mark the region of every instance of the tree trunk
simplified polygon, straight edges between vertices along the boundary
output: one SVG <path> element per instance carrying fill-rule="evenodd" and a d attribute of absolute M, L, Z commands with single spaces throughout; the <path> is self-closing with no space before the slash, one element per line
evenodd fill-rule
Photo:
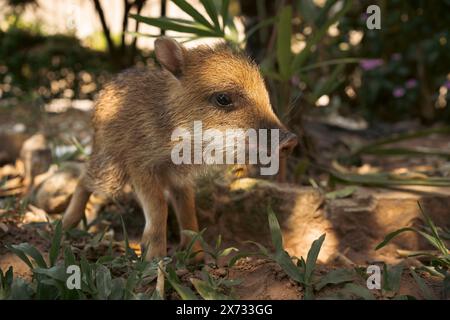
<path fill-rule="evenodd" d="M 113 42 L 110 31 L 105 18 L 104 12 L 99 0 L 93 0 L 95 8 L 100 20 L 105 38 L 107 42 L 108 48 L 110 55 L 114 62 L 115 61 L 116 61 L 116 49 Z"/>

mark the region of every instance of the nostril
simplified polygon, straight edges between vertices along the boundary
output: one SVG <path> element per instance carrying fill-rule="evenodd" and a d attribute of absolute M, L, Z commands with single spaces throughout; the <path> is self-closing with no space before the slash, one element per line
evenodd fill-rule
<path fill-rule="evenodd" d="M 280 154 L 289 155 L 298 143 L 298 139 L 296 135 L 291 133 L 289 133 L 281 142 L 279 147 L 280 153 Z"/>

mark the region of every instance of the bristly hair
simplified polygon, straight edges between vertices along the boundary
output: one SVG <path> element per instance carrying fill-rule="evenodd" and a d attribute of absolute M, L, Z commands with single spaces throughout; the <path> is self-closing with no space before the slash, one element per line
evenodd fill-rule
<path fill-rule="evenodd" d="M 220 41 L 212 45 L 203 44 L 188 50 L 189 51 L 198 55 L 204 56 L 206 58 L 211 55 L 215 55 L 220 54 L 228 55 L 251 64 L 252 66 L 256 66 L 256 62 L 243 50 L 236 45 L 224 41 Z"/>

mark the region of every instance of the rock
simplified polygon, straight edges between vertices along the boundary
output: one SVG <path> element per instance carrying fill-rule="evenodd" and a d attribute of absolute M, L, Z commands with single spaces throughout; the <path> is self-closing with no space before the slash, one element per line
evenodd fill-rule
<path fill-rule="evenodd" d="M 0 235 L 2 235 L 8 233 L 9 229 L 7 225 L 5 223 L 1 222 L 0 223 Z"/>
<path fill-rule="evenodd" d="M 24 186 L 29 190 L 33 187 L 35 178 L 38 175 L 46 172 L 49 168 L 52 162 L 52 155 L 51 150 L 48 145 L 47 141 L 43 134 L 35 134 L 29 138 L 24 142 L 20 152 L 20 157 L 23 163 L 24 169 Z"/>
<path fill-rule="evenodd" d="M 45 211 L 32 205 L 28 206 L 30 210 L 26 212 L 22 220 L 22 223 L 26 224 L 33 223 L 42 223 L 47 221 L 47 215 Z"/>
<path fill-rule="evenodd" d="M 26 135 L 22 133 L 10 132 L 0 132 L 0 166 L 9 163 L 13 163 L 19 156 L 22 145 L 26 139 Z"/>
<path fill-rule="evenodd" d="M 43 181 L 37 188 L 34 200 L 35 205 L 48 213 L 60 213 L 64 211 L 68 205 L 71 197 L 76 187 L 79 177 L 83 170 L 84 165 L 74 162 L 67 162 L 62 164 L 59 170 L 58 170 L 52 175 Z"/>

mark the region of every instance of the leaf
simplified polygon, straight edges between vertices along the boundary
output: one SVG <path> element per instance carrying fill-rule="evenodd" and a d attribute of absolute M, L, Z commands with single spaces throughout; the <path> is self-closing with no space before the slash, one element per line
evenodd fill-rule
<path fill-rule="evenodd" d="M 164 273 L 169 283 L 180 296 L 183 300 L 197 300 L 197 297 L 193 291 L 189 288 L 181 284 L 180 281 L 172 268 L 168 268 L 168 271 Z"/>
<path fill-rule="evenodd" d="M 255 241 L 252 241 L 248 240 L 243 242 L 247 244 L 252 244 L 258 247 L 259 251 L 259 255 L 260 254 L 264 256 L 270 256 L 268 249 L 261 244 Z"/>
<path fill-rule="evenodd" d="M 93 277 L 92 270 L 91 266 L 84 256 L 82 256 L 80 261 L 80 265 L 83 277 L 85 279 L 85 283 L 88 287 L 86 289 L 92 293 L 95 289 L 95 285 Z"/>
<path fill-rule="evenodd" d="M 195 8 L 186 1 L 184 0 L 172 0 L 172 2 L 176 5 L 195 20 L 197 22 L 205 26 L 205 27 L 213 29 L 214 27 L 208 20 L 204 18 L 202 14 L 198 12 Z"/>
<path fill-rule="evenodd" d="M 323 235 L 313 242 L 307 256 L 305 271 L 305 276 L 304 276 L 306 284 L 310 284 L 313 271 L 314 271 L 317 259 L 320 252 L 321 247 L 325 239 L 326 234 L 323 234 Z"/>
<path fill-rule="evenodd" d="M 125 249 L 126 257 L 130 259 L 138 259 L 138 258 L 134 250 L 130 248 L 129 241 L 125 225 L 122 215 L 120 215 L 120 217 L 122 228 L 124 239 L 125 245 Z M 147 243 L 146 246 L 147 248 Z"/>
<path fill-rule="evenodd" d="M 127 300 L 131 299 L 134 295 L 134 290 L 139 281 L 138 275 L 136 270 L 133 270 L 128 276 L 127 280 L 126 281 L 125 290 L 124 299 Z"/>
<path fill-rule="evenodd" d="M 190 237 L 191 237 L 191 239 L 185 250 L 178 252 L 178 257 L 181 259 L 178 262 L 180 265 L 185 266 L 189 264 L 190 260 L 200 253 L 199 251 L 195 252 L 193 252 L 193 247 L 196 241 L 200 241 L 205 247 L 205 243 L 202 236 L 206 229 L 204 229 L 199 232 L 195 232 L 190 230 L 183 230 L 182 232 Z"/>
<path fill-rule="evenodd" d="M 383 247 L 390 241 L 395 237 L 401 233 L 408 231 L 412 231 L 418 233 L 437 249 L 446 257 L 448 254 L 448 250 L 445 245 L 443 241 L 441 240 L 436 227 L 429 216 L 424 212 L 419 202 L 418 204 L 420 209 L 425 219 L 426 224 L 429 226 L 432 232 L 432 236 L 424 232 L 411 227 L 402 228 L 391 233 L 387 235 L 383 241 L 376 247 L 376 251 L 377 250 Z"/>
<path fill-rule="evenodd" d="M 344 58 L 332 59 L 316 63 L 308 64 L 307 66 L 303 67 L 298 70 L 299 73 L 309 71 L 315 69 L 322 68 L 326 66 L 337 65 L 346 64 L 359 63 L 363 59 L 359 58 L 354 58 L 348 57 L 350 58 Z"/>
<path fill-rule="evenodd" d="M 126 283 L 124 279 L 120 277 L 121 278 L 116 278 L 112 280 L 111 285 L 111 294 L 109 295 L 109 299 L 112 300 L 122 300 L 124 295 L 125 286 L 125 282 Z"/>
<path fill-rule="evenodd" d="M 384 290 L 391 293 L 392 294 L 397 294 L 400 288 L 401 279 L 403 271 L 403 265 L 399 264 L 395 266 L 389 267 L 385 264 L 384 266 L 383 277 L 383 290 Z"/>
<path fill-rule="evenodd" d="M 272 238 L 272 242 L 276 250 L 275 254 L 273 258 L 283 269 L 291 278 L 300 283 L 304 283 L 304 275 L 300 272 L 299 268 L 295 265 L 290 257 L 286 252 L 283 247 L 282 236 L 279 224 L 275 214 L 269 206 L 268 210 L 268 214 L 269 226 Z"/>
<path fill-rule="evenodd" d="M 228 300 L 231 298 L 219 292 L 212 287 L 206 282 L 202 280 L 192 278 L 194 279 L 190 279 L 191 282 L 194 286 L 197 291 L 203 299 L 208 300 Z"/>
<path fill-rule="evenodd" d="M 325 169 L 335 178 L 340 181 L 353 184 L 371 185 L 378 186 L 386 186 L 409 185 L 438 186 L 450 186 L 450 179 L 446 178 L 439 178 L 417 179 L 419 178 L 411 179 L 394 179 L 388 175 L 384 173 L 372 174 L 361 174 L 363 175 L 348 173 L 344 173 L 338 172 L 334 170 L 329 170 Z"/>
<path fill-rule="evenodd" d="M 218 31 L 220 31 L 220 26 L 218 18 L 218 12 L 215 4 L 213 0 L 200 0 L 206 11 L 213 22 L 215 30 Z"/>
<path fill-rule="evenodd" d="M 4 275 L 3 272 L 0 267 L 0 300 L 4 300 L 5 299 L 9 296 L 10 290 L 13 280 L 13 268 L 11 265 L 7 270 Z"/>
<path fill-rule="evenodd" d="M 222 0 L 221 10 L 222 22 L 222 29 L 224 33 L 225 31 L 225 29 L 228 22 L 229 8 L 229 6 L 230 0 Z"/>
<path fill-rule="evenodd" d="M 272 244 L 274 245 L 276 252 L 283 251 L 284 251 L 283 244 L 281 229 L 275 214 L 273 210 L 269 207 L 268 210 L 268 214 L 269 226 L 272 238 Z"/>
<path fill-rule="evenodd" d="M 66 246 L 64 250 L 64 263 L 66 267 L 77 264 L 76 261 L 76 259 L 70 246 Z"/>
<path fill-rule="evenodd" d="M 65 282 L 67 278 L 66 270 L 64 266 L 60 265 L 59 265 L 48 268 L 42 268 L 38 267 L 34 269 L 33 268 L 33 273 L 44 275 L 53 279 Z"/>
<path fill-rule="evenodd" d="M 173 19 L 165 18 L 155 18 L 145 17 L 133 14 L 129 16 L 140 22 L 157 27 L 164 30 L 170 30 L 179 32 L 186 33 L 194 34 L 198 36 L 209 37 L 219 37 L 222 35 L 207 29 L 203 28 L 198 25 L 191 23 L 190 24 L 184 23 L 184 24 L 177 22 Z"/>
<path fill-rule="evenodd" d="M 220 251 L 218 256 L 221 257 L 225 257 L 229 255 L 234 251 L 234 252 L 238 252 L 239 250 L 237 248 L 233 247 L 228 247 L 230 248 L 226 248 Z"/>
<path fill-rule="evenodd" d="M 424 137 L 428 136 L 432 134 L 450 134 L 450 127 L 448 126 L 441 127 L 428 129 L 416 131 L 411 133 L 411 132 L 396 134 L 392 136 L 378 140 L 372 143 L 368 144 L 356 149 L 351 155 L 356 155 L 377 147 L 402 141 L 413 139 L 420 137 Z"/>
<path fill-rule="evenodd" d="M 11 290 L 10 292 L 9 299 L 14 300 L 28 300 L 32 298 L 34 292 L 30 285 L 24 280 L 21 278 L 15 278 L 11 286 Z"/>
<path fill-rule="evenodd" d="M 429 215 L 424 211 L 419 201 L 418 200 L 418 205 L 421 212 L 425 219 L 426 224 L 429 226 L 432 232 L 433 237 L 436 244 L 435 247 L 439 250 L 440 250 L 443 255 L 448 255 L 449 251 L 444 243 L 441 239 L 438 232 L 436 227 Z"/>
<path fill-rule="evenodd" d="M 382 248 L 388 244 L 391 240 L 400 234 L 407 231 L 417 231 L 413 228 L 409 227 L 405 227 L 397 230 L 386 235 L 384 239 L 381 243 L 376 246 L 375 250 L 378 250 Z"/>
<path fill-rule="evenodd" d="M 355 186 L 350 186 L 331 192 L 327 193 L 325 196 L 327 199 L 331 200 L 345 198 L 351 196 L 357 189 L 357 187 Z"/>
<path fill-rule="evenodd" d="M 375 300 L 375 298 L 371 292 L 366 288 L 362 286 L 355 284 L 351 283 L 347 283 L 342 291 L 342 292 L 356 296 L 362 298 L 366 300 Z"/>
<path fill-rule="evenodd" d="M 450 298 L 450 271 L 447 271 L 443 282 L 443 289 L 444 299 L 446 299 Z"/>
<path fill-rule="evenodd" d="M 355 278 L 355 274 L 353 270 L 343 269 L 337 269 L 329 272 L 323 277 L 320 280 L 316 285 L 315 283 L 315 288 L 318 292 L 319 291 L 326 286 L 330 284 L 341 284 L 341 283 L 353 281 Z"/>
<path fill-rule="evenodd" d="M 241 252 L 235 255 L 230 259 L 228 263 L 228 267 L 230 267 L 230 268 L 234 266 L 238 260 L 251 256 L 255 256 L 260 255 L 260 253 L 254 252 Z"/>
<path fill-rule="evenodd" d="M 49 253 L 49 259 L 50 267 L 54 266 L 58 257 L 60 249 L 63 231 L 62 233 L 62 222 L 63 221 L 59 220 L 56 225 L 54 233 L 51 244 L 51 247 Z"/>
<path fill-rule="evenodd" d="M 285 6 L 281 11 L 279 15 L 277 27 L 277 44 L 276 48 L 278 64 L 281 76 L 285 80 L 289 79 L 292 73 L 291 70 L 291 58 L 292 60 L 291 43 L 292 29 L 291 25 L 292 21 L 292 6 Z"/>
<path fill-rule="evenodd" d="M 24 252 L 13 247 L 14 246 L 6 245 L 7 248 L 19 257 L 22 261 L 26 263 L 30 269 L 33 269 L 33 265 Z"/>
<path fill-rule="evenodd" d="M 112 291 L 112 281 L 111 274 L 109 270 L 109 269 L 102 265 L 97 265 L 96 274 L 96 286 L 98 291 L 98 295 L 99 299 L 106 300 L 110 295 Z"/>
<path fill-rule="evenodd" d="M 9 267 L 5 274 L 3 275 L 2 273 L 2 283 L 4 286 L 5 287 L 10 287 L 13 281 L 13 266 L 9 266 Z"/>
<path fill-rule="evenodd" d="M 413 277 L 418 285 L 424 298 L 427 300 L 436 300 L 436 298 L 433 292 L 432 291 L 421 277 L 415 272 L 413 268 L 410 268 L 411 273 Z"/>
<path fill-rule="evenodd" d="M 39 251 L 33 246 L 28 243 L 22 243 L 18 245 L 12 245 L 8 247 L 26 263 L 31 267 L 29 268 L 33 268 L 33 266 L 28 258 L 24 259 L 24 255 L 30 256 L 36 262 L 37 266 L 43 268 L 47 268 L 47 265 L 43 257 Z"/>

